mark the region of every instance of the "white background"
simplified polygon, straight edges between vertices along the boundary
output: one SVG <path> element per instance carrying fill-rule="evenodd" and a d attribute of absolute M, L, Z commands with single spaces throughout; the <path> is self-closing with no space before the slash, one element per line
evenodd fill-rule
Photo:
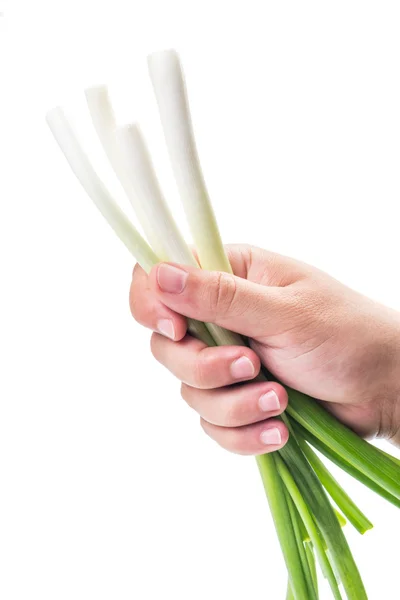
<path fill-rule="evenodd" d="M 86 85 L 109 82 L 120 120 L 141 120 L 166 191 L 180 219 L 181 215 L 146 71 L 146 54 L 155 50 L 176 46 L 184 62 L 200 154 L 225 241 L 248 241 L 313 263 L 367 294 L 400 310 L 398 215 L 400 191 L 400 9 L 397 2 L 225 1 L 99 0 L 2 0 L 0 23 L 0 216 L 1 273 L 0 534 L 0 596 L 2 600 L 107 599 L 284 599 L 286 582 L 283 564 L 255 463 L 223 452 L 201 433 L 197 418 L 179 398 L 179 385 L 153 361 L 148 350 L 149 334 L 131 320 L 127 299 L 133 261 L 91 205 L 67 167 L 44 122 L 45 111 L 59 102 L 73 108 L 89 146 L 93 141 L 81 92 Z M 377 526 L 362 539 L 348 527 L 348 535 L 372 600 L 397 596 L 400 514 L 392 507 L 343 475 L 339 475 Z M 93 146 L 93 155 L 106 180 L 119 195 L 100 151 Z"/>

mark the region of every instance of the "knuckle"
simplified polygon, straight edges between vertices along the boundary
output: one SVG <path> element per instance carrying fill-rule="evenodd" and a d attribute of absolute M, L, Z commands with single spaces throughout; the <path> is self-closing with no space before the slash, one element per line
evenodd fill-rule
<path fill-rule="evenodd" d="M 225 411 L 222 417 L 222 423 L 221 423 L 224 427 L 235 428 L 239 427 L 242 423 L 242 416 L 240 408 L 237 404 L 231 404 Z"/>
<path fill-rule="evenodd" d="M 213 287 L 213 292 L 210 297 L 211 311 L 217 316 L 222 316 L 230 312 L 235 304 L 237 292 L 237 286 L 235 278 L 233 275 L 226 273 L 216 273 L 216 280 Z"/>
<path fill-rule="evenodd" d="M 207 352 L 200 352 L 199 356 L 195 362 L 193 378 L 194 386 L 201 389 L 208 387 L 208 383 L 210 379 L 210 370 L 212 366 L 211 358 Z"/>

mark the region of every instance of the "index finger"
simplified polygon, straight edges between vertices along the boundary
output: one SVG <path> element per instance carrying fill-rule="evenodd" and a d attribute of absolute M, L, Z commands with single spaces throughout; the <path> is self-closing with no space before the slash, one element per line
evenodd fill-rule
<path fill-rule="evenodd" d="M 186 335 L 187 327 L 187 323 L 186 318 L 161 303 L 157 296 L 151 288 L 149 284 L 149 279 L 147 274 L 137 263 L 133 271 L 129 297 L 129 302 L 132 315 L 138 323 L 175 341 L 181 340 Z"/>

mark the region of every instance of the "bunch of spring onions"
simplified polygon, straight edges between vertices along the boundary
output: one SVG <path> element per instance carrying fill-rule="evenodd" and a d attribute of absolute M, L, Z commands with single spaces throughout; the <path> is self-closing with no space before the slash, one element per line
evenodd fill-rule
<path fill-rule="evenodd" d="M 342 528 L 347 519 L 361 534 L 372 528 L 372 524 L 333 477 L 314 449 L 394 505 L 400 507 L 400 462 L 362 439 L 338 421 L 315 400 L 288 387 L 289 403 L 286 413 L 281 417 L 290 431 L 289 441 L 282 450 L 256 458 L 288 572 L 288 599 L 303 600 L 318 600 L 317 561 L 335 599 L 363 600 L 368 597 Z M 149 71 L 157 102 L 173 172 L 191 231 L 198 258 L 198 263 L 178 229 L 161 190 L 141 131 L 137 125 L 117 127 L 107 88 L 103 86 L 87 89 L 86 98 L 93 123 L 106 154 L 134 210 L 146 237 L 145 241 L 116 203 L 95 171 L 71 125 L 60 107 L 51 110 L 47 116 L 48 125 L 73 171 L 88 194 L 118 236 L 146 272 L 160 261 L 172 261 L 209 270 L 232 272 L 223 245 L 202 174 L 193 134 L 186 89 L 179 57 L 173 50 L 152 54 L 148 60 Z M 245 345 L 246 341 L 240 336 L 212 324 L 189 320 L 189 332 L 209 345 Z M 269 378 L 268 372 L 264 370 L 261 377 Z"/>

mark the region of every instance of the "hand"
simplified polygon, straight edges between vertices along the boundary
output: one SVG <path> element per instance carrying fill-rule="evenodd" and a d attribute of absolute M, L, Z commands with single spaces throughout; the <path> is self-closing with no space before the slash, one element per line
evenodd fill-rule
<path fill-rule="evenodd" d="M 287 394 L 281 385 L 271 382 L 255 382 L 232 386 L 255 378 L 260 369 L 260 361 L 283 383 L 321 400 L 332 413 L 362 436 L 381 436 L 400 443 L 400 315 L 346 287 L 319 270 L 297 261 L 250 246 L 228 246 L 227 251 L 235 276 L 163 263 L 156 265 L 148 277 L 139 266 L 134 271 L 130 296 L 132 314 L 138 322 L 154 330 L 151 346 L 154 357 L 182 381 L 182 396 L 200 415 L 203 429 L 223 447 L 242 454 L 259 454 L 278 449 L 287 441 L 288 433 L 282 421 L 271 418 L 286 410 Z M 249 337 L 251 348 L 222 346 L 208 349 L 202 342 L 186 335 L 186 317 L 214 323 Z"/>

